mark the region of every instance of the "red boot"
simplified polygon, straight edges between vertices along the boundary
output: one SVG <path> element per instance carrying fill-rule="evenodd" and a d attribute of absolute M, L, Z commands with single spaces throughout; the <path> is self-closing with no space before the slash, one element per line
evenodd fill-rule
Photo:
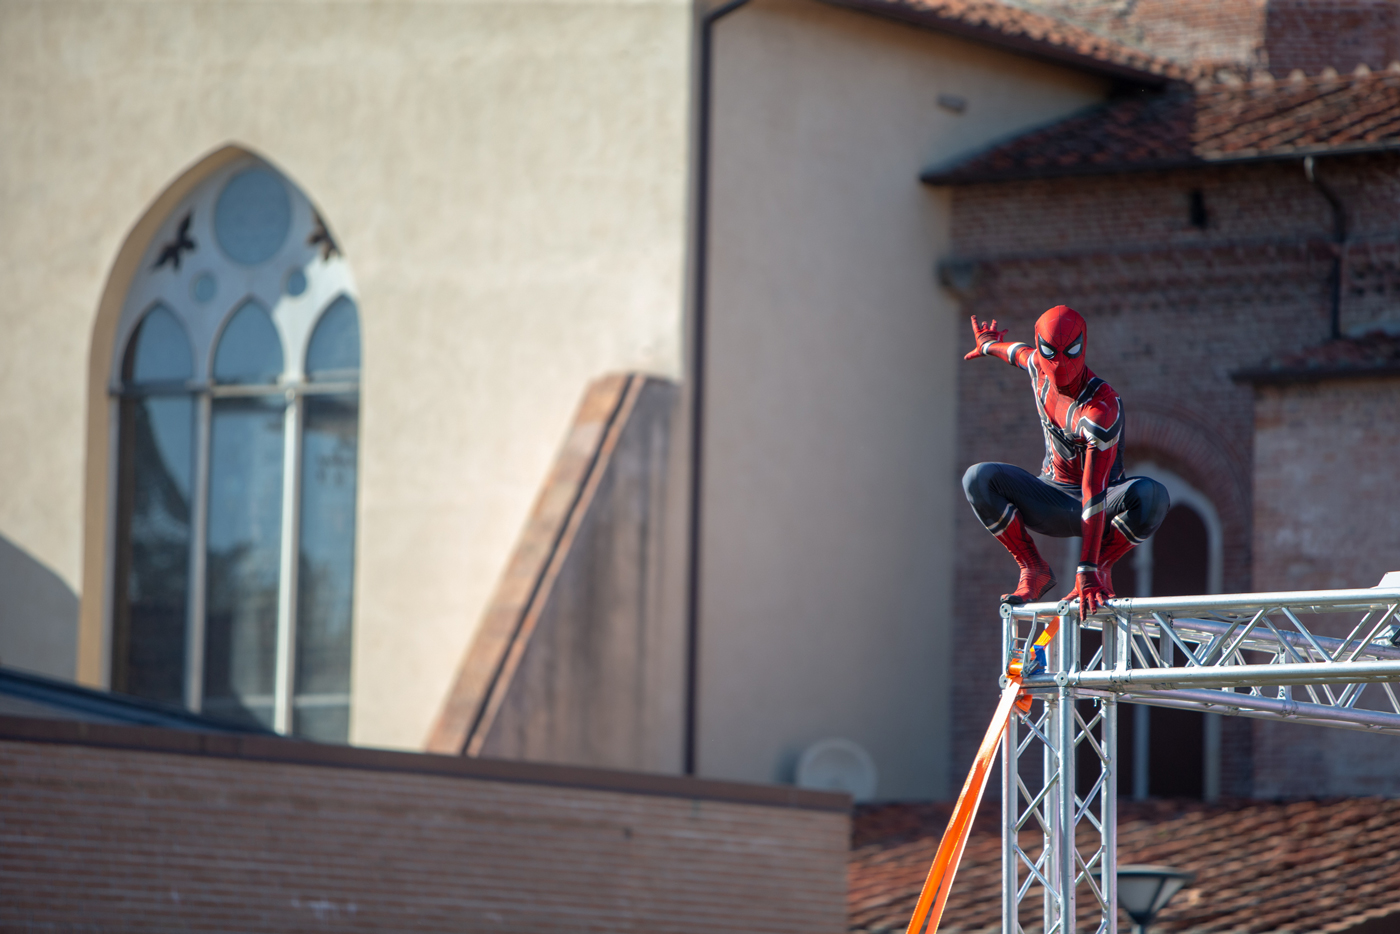
<path fill-rule="evenodd" d="M 1020 569 L 1020 574 L 1017 587 L 1013 592 L 1002 595 L 1000 602 L 1015 605 L 1034 602 L 1055 586 L 1055 577 L 1051 568 L 1040 556 L 1034 542 L 1025 528 L 1018 512 L 1013 517 L 1005 529 L 995 536 L 1014 557 Z"/>
<path fill-rule="evenodd" d="M 1099 571 L 1100 583 L 1108 598 L 1113 598 L 1112 571 L 1113 565 L 1136 546 L 1117 527 L 1110 524 L 1107 532 L 1104 536 L 1099 559 Z"/>

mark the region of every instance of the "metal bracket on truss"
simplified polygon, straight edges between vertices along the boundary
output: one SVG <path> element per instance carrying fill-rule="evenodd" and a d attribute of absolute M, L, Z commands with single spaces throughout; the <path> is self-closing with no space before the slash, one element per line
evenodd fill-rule
<path fill-rule="evenodd" d="M 1400 699 L 1392 685 L 1400 681 L 1400 648 L 1391 642 L 1400 630 L 1400 589 L 1387 575 L 1386 586 L 1370 589 L 1111 600 L 1102 612 L 1080 623 L 1076 607 L 1061 602 L 1002 607 L 1004 664 L 1055 616 L 1062 622 L 1051 643 L 1045 670 L 1024 680 L 1022 688 L 1036 700 L 1027 714 L 1012 718 L 1003 738 L 1003 933 L 1016 934 L 1036 928 L 1043 934 L 1117 934 L 1117 721 L 1120 702 L 1189 709 L 1400 735 Z M 1084 658 L 1083 632 L 1101 631 L 1101 646 Z M 1076 776 L 1076 761 L 1088 765 L 1091 775 Z M 1037 901 L 1038 924 L 1023 912 Z"/>

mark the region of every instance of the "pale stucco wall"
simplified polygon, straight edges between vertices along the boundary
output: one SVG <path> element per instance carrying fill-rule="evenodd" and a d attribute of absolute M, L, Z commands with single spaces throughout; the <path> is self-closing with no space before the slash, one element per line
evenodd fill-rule
<path fill-rule="evenodd" d="M 706 777 L 787 781 L 803 747 L 826 736 L 849 737 L 871 753 L 880 775 L 878 798 L 946 797 L 952 793 L 947 774 L 953 510 L 963 508 L 954 458 L 955 368 L 971 334 L 952 297 L 937 285 L 934 266 L 949 244 L 947 197 L 918 183 L 920 169 L 1103 98 L 1105 82 L 920 29 L 801 0 L 757 0 L 718 23 L 715 41 L 715 110 L 704 515 L 699 768 Z M 941 93 L 965 98 L 961 115 L 937 105 Z M 987 672 L 987 691 L 996 693 L 996 672 Z"/>
<path fill-rule="evenodd" d="M 352 735 L 358 743 L 419 746 L 586 383 L 604 371 L 629 369 L 680 376 L 692 10 L 681 0 L 535 2 L 195 2 L 191 0 L 0 0 L 0 394 L 0 536 L 22 559 L 5 561 L 4 585 L 27 567 L 54 610 L 36 630 L 30 608 L 0 611 L 0 662 L 103 684 L 107 427 L 103 372 L 90 372 L 89 359 L 111 359 L 98 309 L 123 242 L 165 188 L 227 142 L 246 147 L 277 165 L 319 205 L 358 279 L 365 337 Z"/>

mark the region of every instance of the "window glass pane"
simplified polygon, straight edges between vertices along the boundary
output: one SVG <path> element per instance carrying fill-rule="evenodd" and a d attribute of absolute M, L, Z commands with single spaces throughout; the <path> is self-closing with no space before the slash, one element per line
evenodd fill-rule
<path fill-rule="evenodd" d="M 344 742 L 348 740 L 355 511 L 357 472 L 358 397 L 350 395 L 306 397 L 302 461 L 294 733 L 318 740 Z"/>
<path fill-rule="evenodd" d="M 187 336 L 172 312 L 158 305 L 140 323 L 130 342 L 123 368 L 123 380 L 129 384 L 146 384 L 190 380 L 193 375 L 192 356 Z"/>
<path fill-rule="evenodd" d="M 270 317 L 259 305 L 250 301 L 241 305 L 229 321 L 220 337 L 214 361 L 214 379 L 222 383 L 274 383 L 283 371 L 283 354 L 280 339 Z"/>
<path fill-rule="evenodd" d="M 1183 505 L 1172 506 L 1154 536 L 1152 572 L 1152 596 L 1169 596 L 1205 594 L 1209 585 L 1209 535 L 1204 522 L 1193 508 Z"/>
<path fill-rule="evenodd" d="M 296 698 L 293 719 L 293 733 L 298 737 L 320 742 L 337 743 L 348 743 L 349 725 L 349 706 L 348 693 L 343 696 L 319 695 L 303 695 Z"/>
<path fill-rule="evenodd" d="M 360 366 L 360 339 L 357 310 L 354 302 L 342 295 L 328 307 L 314 329 L 308 348 L 305 369 L 310 380 L 357 377 Z"/>
<path fill-rule="evenodd" d="M 279 398 L 216 399 L 212 407 L 207 558 L 206 644 L 203 711 L 211 715 L 272 727 L 283 485 L 284 404 Z"/>
<path fill-rule="evenodd" d="M 114 690 L 182 706 L 190 544 L 190 503 L 194 401 L 190 396 L 124 399 L 121 410 L 119 462 L 117 591 L 114 606 L 113 684 Z"/>

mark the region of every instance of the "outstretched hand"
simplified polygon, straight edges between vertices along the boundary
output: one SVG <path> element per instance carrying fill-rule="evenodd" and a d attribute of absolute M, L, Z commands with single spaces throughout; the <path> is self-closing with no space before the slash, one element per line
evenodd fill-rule
<path fill-rule="evenodd" d="M 1003 340 L 1006 330 L 997 330 L 995 318 L 989 323 L 980 322 L 974 314 L 971 318 L 972 328 L 974 332 L 975 346 L 973 350 L 965 355 L 963 359 L 970 360 L 983 355 L 981 347 L 988 341 L 999 342 Z"/>

